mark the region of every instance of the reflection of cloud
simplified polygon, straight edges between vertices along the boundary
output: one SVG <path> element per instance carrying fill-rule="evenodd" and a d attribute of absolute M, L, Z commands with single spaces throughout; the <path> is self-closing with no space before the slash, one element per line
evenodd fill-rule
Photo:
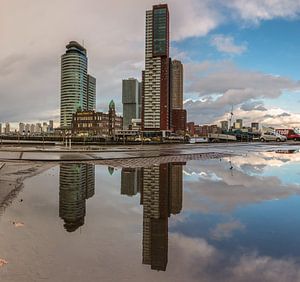
<path fill-rule="evenodd" d="M 275 259 L 266 256 L 260 257 L 256 255 L 245 256 L 246 255 L 241 257 L 239 261 L 231 270 L 231 274 L 234 279 L 233 281 L 243 281 L 247 282 L 258 281 L 273 281 L 300 281 L 300 274 L 299 265 L 295 262 L 293 260 Z"/>
<path fill-rule="evenodd" d="M 291 258 L 283 259 L 277 259 L 266 256 L 260 256 L 254 253 L 250 253 L 239 256 L 233 255 L 229 253 L 223 253 L 202 239 L 189 238 L 183 235 L 175 234 L 170 234 L 170 255 L 169 268 L 170 270 L 168 278 L 164 277 L 164 281 L 211 281 L 250 282 L 257 281 L 262 282 L 285 281 L 300 281 L 300 275 L 299 264 Z"/>
<path fill-rule="evenodd" d="M 231 160 L 234 163 L 235 167 L 241 167 L 244 165 L 260 166 L 279 167 L 286 165 L 293 162 L 300 162 L 300 153 L 294 153 L 290 154 L 271 152 L 259 152 L 257 153 L 252 153 L 246 156 L 235 156 L 231 158 Z M 224 158 L 229 161 L 230 160 L 229 158 Z"/>
<path fill-rule="evenodd" d="M 235 230 L 242 230 L 246 227 L 238 221 L 231 221 L 226 223 L 221 223 L 216 226 L 211 232 L 212 237 L 217 240 L 220 240 L 224 238 L 230 238 Z"/>
<path fill-rule="evenodd" d="M 231 159 L 234 167 L 239 167 L 239 169 L 230 170 L 228 162 L 210 161 L 203 162 L 203 166 L 199 167 L 199 163 L 190 162 L 185 169 L 188 173 L 195 172 L 193 173 L 204 172 L 209 175 L 213 172 L 215 175 L 214 179 L 208 178 L 198 177 L 197 181 L 193 178 L 186 177 L 187 181 L 185 187 L 187 188 L 185 194 L 184 205 L 186 210 L 195 210 L 205 212 L 210 212 L 218 210 L 229 211 L 241 205 L 255 203 L 268 200 L 281 199 L 294 194 L 300 194 L 299 184 L 284 185 L 277 176 L 253 176 L 248 174 L 248 169 L 243 171 L 245 161 L 249 162 L 248 166 L 253 165 L 254 167 L 259 164 L 264 163 L 267 165 L 282 161 L 270 158 L 263 158 L 263 154 L 258 157 L 251 154 L 248 158 L 238 156 Z M 283 157 L 287 157 L 285 154 Z"/>

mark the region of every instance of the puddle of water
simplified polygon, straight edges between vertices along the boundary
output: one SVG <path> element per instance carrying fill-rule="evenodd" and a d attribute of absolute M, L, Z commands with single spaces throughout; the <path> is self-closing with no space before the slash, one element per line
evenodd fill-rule
<path fill-rule="evenodd" d="M 25 181 L 25 186 L 0 218 L 0 257 L 4 262 L 0 268 L 1 281 L 207 281 L 300 281 L 300 222 L 299 218 L 300 196 L 299 152 L 255 153 L 223 159 L 164 164 L 143 168 L 126 168 L 120 169 L 89 164 L 62 164 Z"/>

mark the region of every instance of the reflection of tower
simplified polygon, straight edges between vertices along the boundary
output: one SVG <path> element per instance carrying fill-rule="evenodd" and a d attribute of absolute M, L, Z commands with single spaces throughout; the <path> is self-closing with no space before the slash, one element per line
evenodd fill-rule
<path fill-rule="evenodd" d="M 176 163 L 172 164 L 163 164 L 143 169 L 142 178 L 141 203 L 144 207 L 143 216 L 143 264 L 151 265 L 151 269 L 166 271 L 168 259 L 168 218 L 172 212 L 172 214 L 179 214 L 182 208 L 182 179 L 183 181 L 182 172 L 183 166 L 186 163 Z"/>
<path fill-rule="evenodd" d="M 121 174 L 121 194 L 124 195 L 133 196 L 140 192 L 141 188 L 142 173 L 142 169 L 138 168 L 123 168 Z"/>
<path fill-rule="evenodd" d="M 183 185 L 183 166 L 187 163 L 173 163 L 169 165 L 170 173 L 169 171 L 170 183 L 170 210 L 171 214 L 178 214 L 180 213 L 182 209 Z"/>
<path fill-rule="evenodd" d="M 86 199 L 92 198 L 94 196 L 95 192 L 95 165 L 91 164 L 86 164 Z"/>
<path fill-rule="evenodd" d="M 59 203 L 59 216 L 63 219 L 65 223 L 64 227 L 68 232 L 72 232 L 84 224 L 84 219 L 86 211 L 86 199 L 91 197 L 94 195 L 95 183 L 95 172 L 94 165 L 86 164 L 60 164 L 60 180 Z"/>

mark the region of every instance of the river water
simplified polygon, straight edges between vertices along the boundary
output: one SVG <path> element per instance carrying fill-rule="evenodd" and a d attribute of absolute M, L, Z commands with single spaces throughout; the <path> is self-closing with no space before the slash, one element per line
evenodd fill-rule
<path fill-rule="evenodd" d="M 141 168 L 117 168 L 87 164 L 60 164 L 39 175 L 26 180 L 22 190 L 0 216 L 0 264 L 5 261 L 0 268 L 0 281 L 155 281 L 300 281 L 300 153 L 296 151 L 278 151 L 274 152 L 263 152 L 212 160 L 200 160 L 183 163 L 170 163 Z"/>

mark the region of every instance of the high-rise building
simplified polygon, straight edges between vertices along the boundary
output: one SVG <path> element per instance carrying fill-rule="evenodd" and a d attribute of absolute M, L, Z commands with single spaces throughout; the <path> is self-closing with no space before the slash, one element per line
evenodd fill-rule
<path fill-rule="evenodd" d="M 170 129 L 170 73 L 169 50 L 169 13 L 167 4 L 162 4 L 153 6 L 153 9 L 146 12 L 146 39 L 145 62 L 145 69 L 143 83 L 143 107 L 142 126 L 145 131 L 162 131 L 164 132 Z"/>
<path fill-rule="evenodd" d="M 87 110 L 90 111 L 96 111 L 96 78 L 90 75 L 88 75 L 87 80 Z"/>
<path fill-rule="evenodd" d="M 133 78 L 129 78 L 122 81 L 122 92 L 123 114 L 123 129 L 126 130 L 132 125 L 132 119 L 140 119 L 141 117 L 141 84 L 138 80 Z"/>
<path fill-rule="evenodd" d="M 71 41 L 66 47 L 67 48 L 66 53 L 62 55 L 61 62 L 61 103 L 60 107 L 61 111 L 60 116 L 60 124 L 61 128 L 68 129 L 71 125 L 72 119 L 72 115 L 78 110 L 85 110 L 87 107 L 87 66 L 88 62 L 86 49 L 75 41 Z"/>
<path fill-rule="evenodd" d="M 171 96 L 172 102 L 171 100 L 172 109 L 183 109 L 183 66 L 181 62 L 177 60 L 172 60 L 171 67 Z"/>

